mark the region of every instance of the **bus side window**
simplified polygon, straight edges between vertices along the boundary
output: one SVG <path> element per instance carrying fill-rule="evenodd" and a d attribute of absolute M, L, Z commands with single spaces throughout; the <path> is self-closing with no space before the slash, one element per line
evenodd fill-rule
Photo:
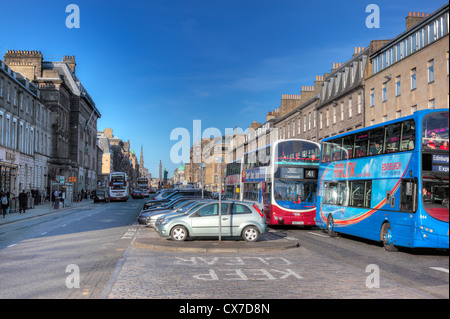
<path fill-rule="evenodd" d="M 391 153 L 398 152 L 399 150 L 400 143 L 401 127 L 401 123 L 393 123 L 395 124 L 388 125 L 386 128 L 386 148 L 385 152 L 387 153 Z"/>
<path fill-rule="evenodd" d="M 348 135 L 350 136 L 345 136 L 343 139 L 342 160 L 343 159 L 352 159 L 353 157 L 354 135 Z"/>
<path fill-rule="evenodd" d="M 415 146 L 415 124 L 413 120 L 408 120 L 410 121 L 404 121 L 402 124 L 402 138 L 400 147 L 400 151 L 405 151 L 414 150 Z"/>
<path fill-rule="evenodd" d="M 329 142 L 325 142 L 323 143 L 322 158 L 322 162 L 326 163 L 330 161 L 330 157 L 331 145 Z"/>

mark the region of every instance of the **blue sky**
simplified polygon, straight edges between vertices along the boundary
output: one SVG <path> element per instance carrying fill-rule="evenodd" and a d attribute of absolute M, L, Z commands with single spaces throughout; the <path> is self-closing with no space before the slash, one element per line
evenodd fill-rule
<path fill-rule="evenodd" d="M 303 85 L 312 85 L 316 77 L 330 71 L 334 62 L 344 62 L 351 58 L 355 46 L 365 47 L 373 40 L 392 38 L 405 30 L 405 18 L 410 11 L 431 13 L 445 4 L 444 0 L 398 0 L 305 1 L 295 0 L 199 0 L 95 1 L 73 0 L 9 1 L 3 0 L 0 13 L 0 57 L 2 61 L 6 50 L 40 50 L 46 60 L 61 60 L 64 55 L 75 55 L 77 64 L 76 73 L 96 103 L 102 115 L 98 123 L 98 131 L 111 126 L 118 137 L 129 141 L 139 157 L 142 144 L 144 148 L 145 165 L 156 178 L 160 159 L 171 177 L 178 164 L 171 162 L 169 153 L 176 141 L 170 141 L 170 132 L 177 127 L 187 128 L 192 133 L 193 120 L 202 120 L 202 130 L 212 126 L 225 133 L 225 128 L 248 127 L 253 120 L 264 123 L 267 112 L 278 107 L 282 94 L 298 94 Z M 80 29 L 66 28 L 66 6 L 72 3 L 77 4 L 80 10 Z M 380 7 L 380 29 L 366 28 L 366 6 L 373 3 Z"/>

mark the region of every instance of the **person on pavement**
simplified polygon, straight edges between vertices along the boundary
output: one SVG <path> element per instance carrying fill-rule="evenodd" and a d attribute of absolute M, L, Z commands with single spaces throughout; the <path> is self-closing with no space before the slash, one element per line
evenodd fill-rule
<path fill-rule="evenodd" d="M 25 212 L 27 205 L 27 195 L 23 189 L 22 191 L 19 195 L 19 213 L 25 213 Z"/>
<path fill-rule="evenodd" d="M 7 195 L 7 194 L 2 192 L 1 195 L 1 206 L 3 214 L 3 217 L 4 219 L 7 212 L 9 205 L 9 199 Z"/>

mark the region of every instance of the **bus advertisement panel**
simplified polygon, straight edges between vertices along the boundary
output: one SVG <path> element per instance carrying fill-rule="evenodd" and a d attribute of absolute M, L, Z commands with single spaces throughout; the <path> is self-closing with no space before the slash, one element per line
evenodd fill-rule
<path fill-rule="evenodd" d="M 449 205 L 448 150 L 430 147 L 430 140 L 437 142 L 436 135 L 448 145 L 448 111 L 435 111 L 426 110 L 417 112 L 413 115 L 323 140 L 319 173 L 318 206 L 316 220 L 318 226 L 326 230 L 332 237 L 338 232 L 382 242 L 387 251 L 395 251 L 397 246 L 410 247 L 449 248 Z M 434 124 L 428 123 L 434 118 Z"/>

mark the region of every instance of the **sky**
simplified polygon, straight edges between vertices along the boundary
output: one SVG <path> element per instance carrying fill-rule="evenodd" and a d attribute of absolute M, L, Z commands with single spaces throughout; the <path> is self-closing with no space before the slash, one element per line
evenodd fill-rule
<path fill-rule="evenodd" d="M 384 0 L 314 1 L 292 0 L 162 0 L 107 1 L 63 0 L 18 1 L 0 0 L 0 61 L 8 50 L 37 50 L 42 52 L 45 61 L 61 61 L 64 55 L 74 55 L 77 63 L 76 73 L 101 113 L 97 129 L 112 128 L 115 135 L 123 140 L 129 140 L 139 159 L 142 145 L 144 150 L 144 163 L 154 177 L 158 177 L 159 160 L 171 176 L 180 163 L 171 162 L 170 151 L 179 140 L 170 140 L 171 132 L 178 127 L 189 130 L 192 145 L 193 120 L 201 120 L 201 132 L 213 126 L 224 134 L 226 128 L 246 128 L 254 121 L 264 123 L 267 112 L 279 107 L 282 94 L 299 94 L 302 86 L 313 85 L 317 75 L 329 72 L 335 62 L 343 63 L 351 58 L 355 47 L 367 47 L 372 40 L 392 39 L 405 30 L 405 19 L 409 11 L 431 13 L 443 6 L 448 1 L 438 0 Z M 365 19 L 374 12 L 365 10 L 371 3 L 379 7 L 380 28 L 367 28 Z M 70 4 L 76 4 L 79 9 L 79 28 L 67 28 L 66 19 L 74 12 L 65 8 Z"/>

